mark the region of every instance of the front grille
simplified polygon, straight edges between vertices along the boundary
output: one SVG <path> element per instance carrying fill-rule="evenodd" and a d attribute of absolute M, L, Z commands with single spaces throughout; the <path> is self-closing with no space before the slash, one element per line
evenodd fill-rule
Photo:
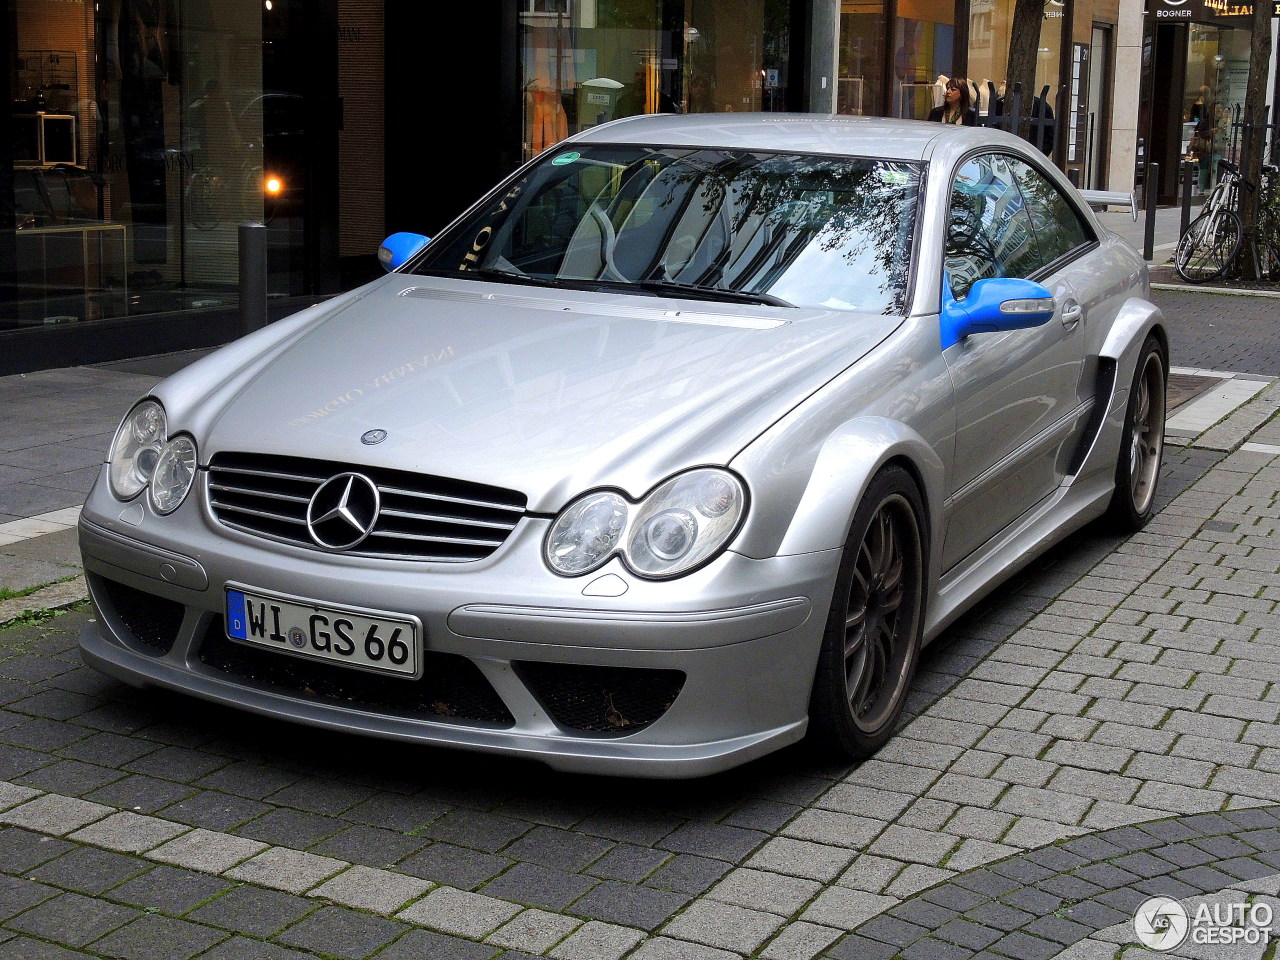
<path fill-rule="evenodd" d="M 100 604 L 106 604 L 132 635 L 132 639 L 149 650 L 161 655 L 167 654 L 172 647 L 183 619 L 184 609 L 182 604 L 107 579 L 96 578 L 97 598 Z"/>
<path fill-rule="evenodd" d="M 220 453 L 213 458 L 208 471 L 207 486 L 210 506 L 218 521 L 233 529 L 317 550 L 322 549 L 312 540 L 306 522 L 308 504 L 319 486 L 330 478 L 348 472 L 363 474 L 378 487 L 382 508 L 369 537 L 343 553 L 370 558 L 457 562 L 473 561 L 488 557 L 504 542 L 523 515 L 527 499 L 520 493 L 495 487 L 404 471 L 303 458 L 256 454 Z"/>
<path fill-rule="evenodd" d="M 464 656 L 431 651 L 423 652 L 423 676 L 416 680 L 377 674 L 259 649 L 230 640 L 225 634 L 224 618 L 213 617 L 200 646 L 199 659 L 208 667 L 234 676 L 258 688 L 315 701 L 411 717 L 450 718 L 510 727 L 515 721 L 510 712 L 476 665 Z"/>
<path fill-rule="evenodd" d="M 677 670 L 613 667 L 522 661 L 515 664 L 518 674 L 561 728 L 597 733 L 631 734 L 655 722 L 669 709 L 682 688 L 686 674 Z"/>

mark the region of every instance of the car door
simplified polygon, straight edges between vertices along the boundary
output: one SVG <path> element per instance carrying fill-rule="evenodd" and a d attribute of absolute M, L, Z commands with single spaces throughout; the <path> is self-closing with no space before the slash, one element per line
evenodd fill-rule
<path fill-rule="evenodd" d="M 1116 284 L 1116 278 L 1133 270 L 1121 253 L 1112 246 L 1101 246 L 1088 221 L 1067 196 L 1034 161 L 1013 159 L 1011 163 L 1016 181 L 1027 205 L 1041 259 L 1047 263 L 1046 271 L 1064 279 L 1070 286 L 1075 303 L 1063 305 L 1074 313 L 1078 312 L 1085 348 L 1084 368 L 1077 387 L 1080 402 L 1091 402 L 1096 392 L 1096 352 L 1100 344 L 1096 339 L 1106 332 L 1132 291 L 1129 284 Z"/>
<path fill-rule="evenodd" d="M 943 548 L 944 567 L 951 567 L 1052 493 L 1063 477 L 1080 410 L 1079 386 L 1085 353 L 1078 304 L 1069 277 L 1050 268 L 1038 244 L 1030 213 L 1016 178 L 1013 156 L 989 151 L 963 162 L 953 177 L 944 260 L 945 293 L 962 302 L 974 282 L 985 277 L 1024 277 L 1046 284 L 1055 299 L 1056 311 L 1050 321 L 1030 329 L 971 335 L 943 351 L 953 384 L 958 419 L 951 483 L 951 506 Z"/>

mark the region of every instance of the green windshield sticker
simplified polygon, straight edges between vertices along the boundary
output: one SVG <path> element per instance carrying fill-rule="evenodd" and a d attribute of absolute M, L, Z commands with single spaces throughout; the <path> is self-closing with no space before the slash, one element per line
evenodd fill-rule
<path fill-rule="evenodd" d="M 909 176 L 905 171 L 891 170 L 880 170 L 880 178 L 883 183 L 894 185 L 904 185 L 909 182 Z"/>
<path fill-rule="evenodd" d="M 574 162 L 580 158 L 581 154 L 577 152 L 567 152 L 556 157 L 551 161 L 555 165 L 566 165 Z"/>

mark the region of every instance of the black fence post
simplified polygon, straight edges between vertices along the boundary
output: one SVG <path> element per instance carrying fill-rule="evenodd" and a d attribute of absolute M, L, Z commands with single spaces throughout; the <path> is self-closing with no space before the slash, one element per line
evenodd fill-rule
<path fill-rule="evenodd" d="M 267 322 L 267 227 L 261 222 L 248 222 L 239 224 L 239 286 L 241 333 L 246 334 L 265 327 Z"/>
<path fill-rule="evenodd" d="M 1154 257 L 1154 239 L 1157 197 L 1158 197 L 1159 163 L 1153 162 L 1148 164 L 1144 176 L 1144 199 L 1146 211 L 1145 230 L 1143 252 L 1144 260 L 1151 261 Z"/>
<path fill-rule="evenodd" d="M 1197 161 L 1183 160 L 1183 169 L 1182 198 L 1179 235 L 1186 232 L 1190 222 L 1191 200 L 1193 185 L 1193 176 L 1197 165 Z"/>

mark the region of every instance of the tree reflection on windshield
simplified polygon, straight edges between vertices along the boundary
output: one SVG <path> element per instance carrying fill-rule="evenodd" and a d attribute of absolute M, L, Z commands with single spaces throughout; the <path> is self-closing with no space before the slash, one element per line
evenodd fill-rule
<path fill-rule="evenodd" d="M 548 157 L 512 186 L 431 244 L 415 272 L 480 273 L 588 289 L 604 288 L 729 300 L 894 313 L 904 310 L 920 176 L 920 164 L 875 159 L 643 147 L 584 147 L 581 152 Z"/>

